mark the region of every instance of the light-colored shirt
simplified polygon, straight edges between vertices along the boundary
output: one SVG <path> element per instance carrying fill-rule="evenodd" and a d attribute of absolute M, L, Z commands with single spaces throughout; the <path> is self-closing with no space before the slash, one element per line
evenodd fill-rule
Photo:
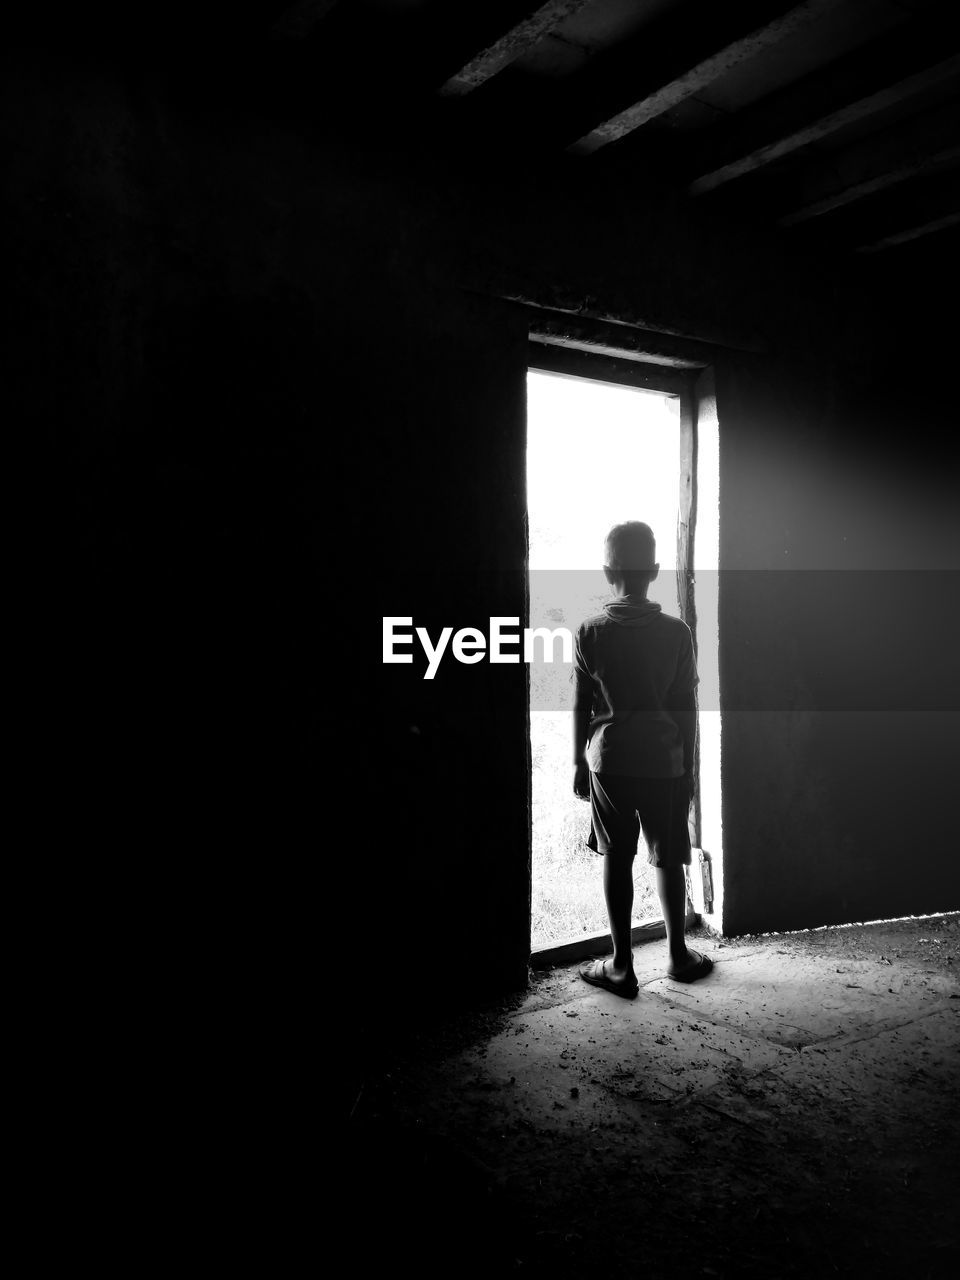
<path fill-rule="evenodd" d="M 602 613 L 586 620 L 578 629 L 575 643 L 574 668 L 579 694 L 593 698 L 586 759 L 591 772 L 638 777 L 678 777 L 684 773 L 683 737 L 670 705 L 687 697 L 699 683 L 690 629 L 682 620 L 663 613 L 660 605 L 635 597 L 627 596 L 607 603 Z"/>

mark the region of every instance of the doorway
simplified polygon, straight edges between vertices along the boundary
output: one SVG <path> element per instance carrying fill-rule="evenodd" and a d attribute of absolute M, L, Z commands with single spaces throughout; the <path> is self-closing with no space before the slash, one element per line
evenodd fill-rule
<path fill-rule="evenodd" d="M 529 536 L 530 626 L 575 631 L 583 619 L 598 612 L 610 593 L 602 571 L 602 545 L 608 529 L 624 520 L 644 520 L 655 530 L 661 573 L 651 586 L 649 597 L 669 613 L 678 614 L 676 565 L 681 473 L 681 395 L 531 369 L 527 381 L 527 481 Z M 532 888 L 531 941 L 535 952 L 608 932 L 597 856 L 587 846 L 589 806 L 572 795 L 571 717 L 573 690 L 570 664 L 532 661 L 530 665 L 530 736 L 532 775 Z M 652 873 L 640 851 L 636 866 L 635 925 L 661 916 Z"/>

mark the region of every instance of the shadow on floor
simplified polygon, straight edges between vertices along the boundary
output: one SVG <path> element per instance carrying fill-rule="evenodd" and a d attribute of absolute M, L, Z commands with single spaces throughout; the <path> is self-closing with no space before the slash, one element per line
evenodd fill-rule
<path fill-rule="evenodd" d="M 378 1024 L 371 1008 L 365 1062 L 347 1118 L 345 1234 L 360 1272 L 383 1265 L 420 1275 L 664 1277 L 793 1277 L 910 1275 L 912 1280 L 954 1275 L 958 1258 L 956 1153 L 960 1136 L 958 1046 L 960 915 L 722 941 L 700 935 L 717 966 L 705 982 L 683 987 L 663 977 L 664 942 L 635 949 L 641 993 L 632 1003 L 586 986 L 571 966 L 535 976 L 525 996 L 481 1010 L 454 1012 L 442 1023 L 423 1016 L 423 992 L 411 988 L 410 1026 Z"/>

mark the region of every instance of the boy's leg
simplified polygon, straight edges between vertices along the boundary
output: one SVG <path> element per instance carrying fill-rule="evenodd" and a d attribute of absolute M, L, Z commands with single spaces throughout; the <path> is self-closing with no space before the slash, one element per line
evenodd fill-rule
<path fill-rule="evenodd" d="M 686 885 L 683 865 L 655 867 L 657 889 L 666 930 L 671 966 L 678 969 L 689 961 L 689 952 L 685 941 Z"/>
<path fill-rule="evenodd" d="M 686 888 L 685 867 L 692 860 L 687 820 L 688 796 L 683 779 L 656 780 L 648 781 L 645 794 L 641 798 L 641 820 L 650 851 L 650 860 L 655 869 L 657 889 L 666 930 L 669 955 L 668 975 L 681 981 L 689 982 L 705 976 L 713 967 L 710 958 L 688 948 L 685 939 L 686 913 Z"/>
<path fill-rule="evenodd" d="M 591 810 L 594 838 L 591 846 L 604 856 L 603 887 L 614 952 L 612 959 L 602 962 L 601 971 L 605 981 L 636 990 L 632 948 L 632 912 L 634 897 L 633 869 L 640 831 L 640 822 L 632 793 L 634 780 L 590 773 Z"/>
<path fill-rule="evenodd" d="M 634 898 L 633 854 L 626 855 L 614 852 L 609 852 L 604 855 L 603 887 L 613 946 L 613 956 L 607 967 L 607 972 L 615 977 L 633 975 L 632 927 L 632 910 Z"/>

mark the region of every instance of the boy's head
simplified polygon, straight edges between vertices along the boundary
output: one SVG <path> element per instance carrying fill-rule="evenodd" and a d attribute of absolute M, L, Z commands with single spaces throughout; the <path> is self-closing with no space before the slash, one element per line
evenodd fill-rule
<path fill-rule="evenodd" d="M 646 524 L 637 520 L 616 525 L 607 535 L 604 546 L 604 571 L 608 582 L 621 590 L 622 594 L 640 594 L 645 595 L 651 581 L 657 577 L 659 566 L 656 561 L 656 548 L 653 530 Z"/>

